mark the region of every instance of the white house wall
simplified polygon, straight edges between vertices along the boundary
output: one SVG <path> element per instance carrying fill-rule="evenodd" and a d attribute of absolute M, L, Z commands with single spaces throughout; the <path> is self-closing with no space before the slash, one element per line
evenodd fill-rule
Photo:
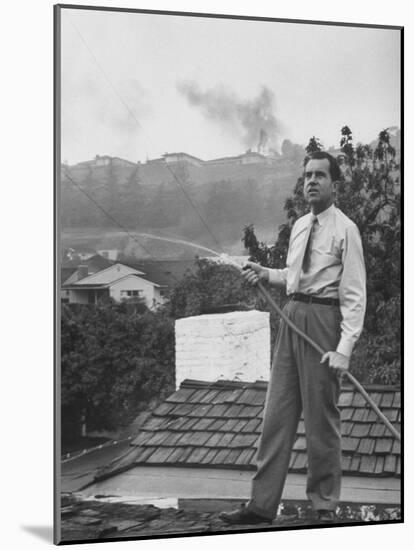
<path fill-rule="evenodd" d="M 110 286 L 110 296 L 119 303 L 122 299 L 122 291 L 131 291 L 135 290 L 142 291 L 143 296 L 145 299 L 146 306 L 151 308 L 153 305 L 153 300 L 156 298 L 154 290 L 154 285 L 136 276 L 132 275 L 121 280 L 116 282 Z"/>

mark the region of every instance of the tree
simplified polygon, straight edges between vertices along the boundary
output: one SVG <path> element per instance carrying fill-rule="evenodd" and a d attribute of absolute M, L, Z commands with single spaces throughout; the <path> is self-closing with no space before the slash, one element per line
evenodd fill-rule
<path fill-rule="evenodd" d="M 202 314 L 215 308 L 219 308 L 231 304 L 239 304 L 244 307 L 254 306 L 255 300 L 255 292 L 245 284 L 238 269 L 230 265 L 220 264 L 204 259 L 197 259 L 196 264 L 197 268 L 195 272 L 187 275 L 175 286 L 170 295 L 168 311 L 172 318 L 178 318 Z"/>
<path fill-rule="evenodd" d="M 341 134 L 340 145 L 342 151 L 347 155 L 349 160 L 353 165 L 354 157 L 353 138 L 351 130 L 348 126 L 344 126 L 341 130 Z"/>
<path fill-rule="evenodd" d="M 61 368 L 62 414 L 63 434 L 75 431 L 79 433 L 81 422 L 81 416 L 85 416 L 88 429 L 111 429 L 129 423 L 139 411 L 147 407 L 151 400 L 163 398 L 174 390 L 174 331 L 173 320 L 168 317 L 164 311 L 137 313 L 126 304 L 111 304 L 96 306 L 64 305 L 62 309 L 61 330 Z"/>
<path fill-rule="evenodd" d="M 305 149 L 308 155 L 309 154 L 310 154 L 317 151 L 321 151 L 323 148 L 322 144 L 319 139 L 314 136 L 313 135 L 310 139 L 308 144 Z"/>
<path fill-rule="evenodd" d="M 359 144 L 354 148 L 352 133 L 347 125 L 341 129 L 340 143 L 344 161 L 341 166 L 343 175 L 336 189 L 335 204 L 356 223 L 361 233 L 367 274 L 367 291 L 368 297 L 364 331 L 353 356 L 352 367 L 364 380 L 388 383 L 399 381 L 400 356 L 399 352 L 400 318 L 400 256 L 401 232 L 399 170 L 395 149 L 391 144 L 388 130 L 380 131 L 375 149 L 367 145 Z M 305 214 L 308 208 L 303 193 L 303 178 L 299 177 L 292 195 L 284 202 L 287 222 L 280 226 L 276 242 L 271 247 L 259 241 L 255 235 L 253 225 L 244 228 L 244 243 L 253 259 L 266 266 L 279 268 L 285 265 L 290 233 L 297 218 Z M 321 146 L 319 140 L 313 136 L 306 148 L 308 154 Z M 386 334 L 392 334 L 391 340 Z"/>

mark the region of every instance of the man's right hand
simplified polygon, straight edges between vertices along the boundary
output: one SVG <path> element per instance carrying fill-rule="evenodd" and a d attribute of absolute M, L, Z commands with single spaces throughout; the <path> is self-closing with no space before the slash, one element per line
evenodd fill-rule
<path fill-rule="evenodd" d="M 257 285 L 258 281 L 269 281 L 269 275 L 268 270 L 259 264 L 252 262 L 246 262 L 242 272 L 244 278 L 247 282 L 253 286 Z"/>

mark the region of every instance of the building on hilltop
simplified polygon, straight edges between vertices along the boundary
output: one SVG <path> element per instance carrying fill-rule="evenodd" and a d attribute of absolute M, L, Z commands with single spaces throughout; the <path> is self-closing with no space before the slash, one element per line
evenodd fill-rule
<path fill-rule="evenodd" d="M 77 167 L 104 167 L 113 165 L 120 166 L 126 166 L 133 167 L 137 164 L 135 163 L 119 157 L 115 157 L 107 155 L 96 155 L 94 159 L 80 162 L 75 165 Z"/>
<path fill-rule="evenodd" d="M 173 164 L 177 163 L 184 162 L 191 165 L 199 167 L 203 165 L 205 161 L 193 156 L 183 152 L 177 153 L 167 153 L 162 156 L 163 160 L 168 164 Z"/>
<path fill-rule="evenodd" d="M 267 166 L 272 166 L 278 161 L 273 157 L 249 150 L 243 154 L 235 156 L 218 158 L 210 160 L 205 162 L 206 165 L 215 165 L 236 164 L 240 165 L 255 164 L 259 164 Z"/>

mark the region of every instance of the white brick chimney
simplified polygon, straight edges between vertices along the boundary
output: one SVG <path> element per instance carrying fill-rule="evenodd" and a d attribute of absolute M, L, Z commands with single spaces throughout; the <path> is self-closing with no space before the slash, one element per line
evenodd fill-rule
<path fill-rule="evenodd" d="M 240 311 L 221 314 L 210 314 L 184 318 L 176 321 L 175 326 L 176 350 L 176 387 L 178 388 L 183 380 L 187 378 L 206 381 L 215 381 L 219 379 L 233 380 L 238 379 L 248 382 L 259 380 L 268 380 L 270 367 L 270 329 L 269 312 L 251 311 Z"/>

